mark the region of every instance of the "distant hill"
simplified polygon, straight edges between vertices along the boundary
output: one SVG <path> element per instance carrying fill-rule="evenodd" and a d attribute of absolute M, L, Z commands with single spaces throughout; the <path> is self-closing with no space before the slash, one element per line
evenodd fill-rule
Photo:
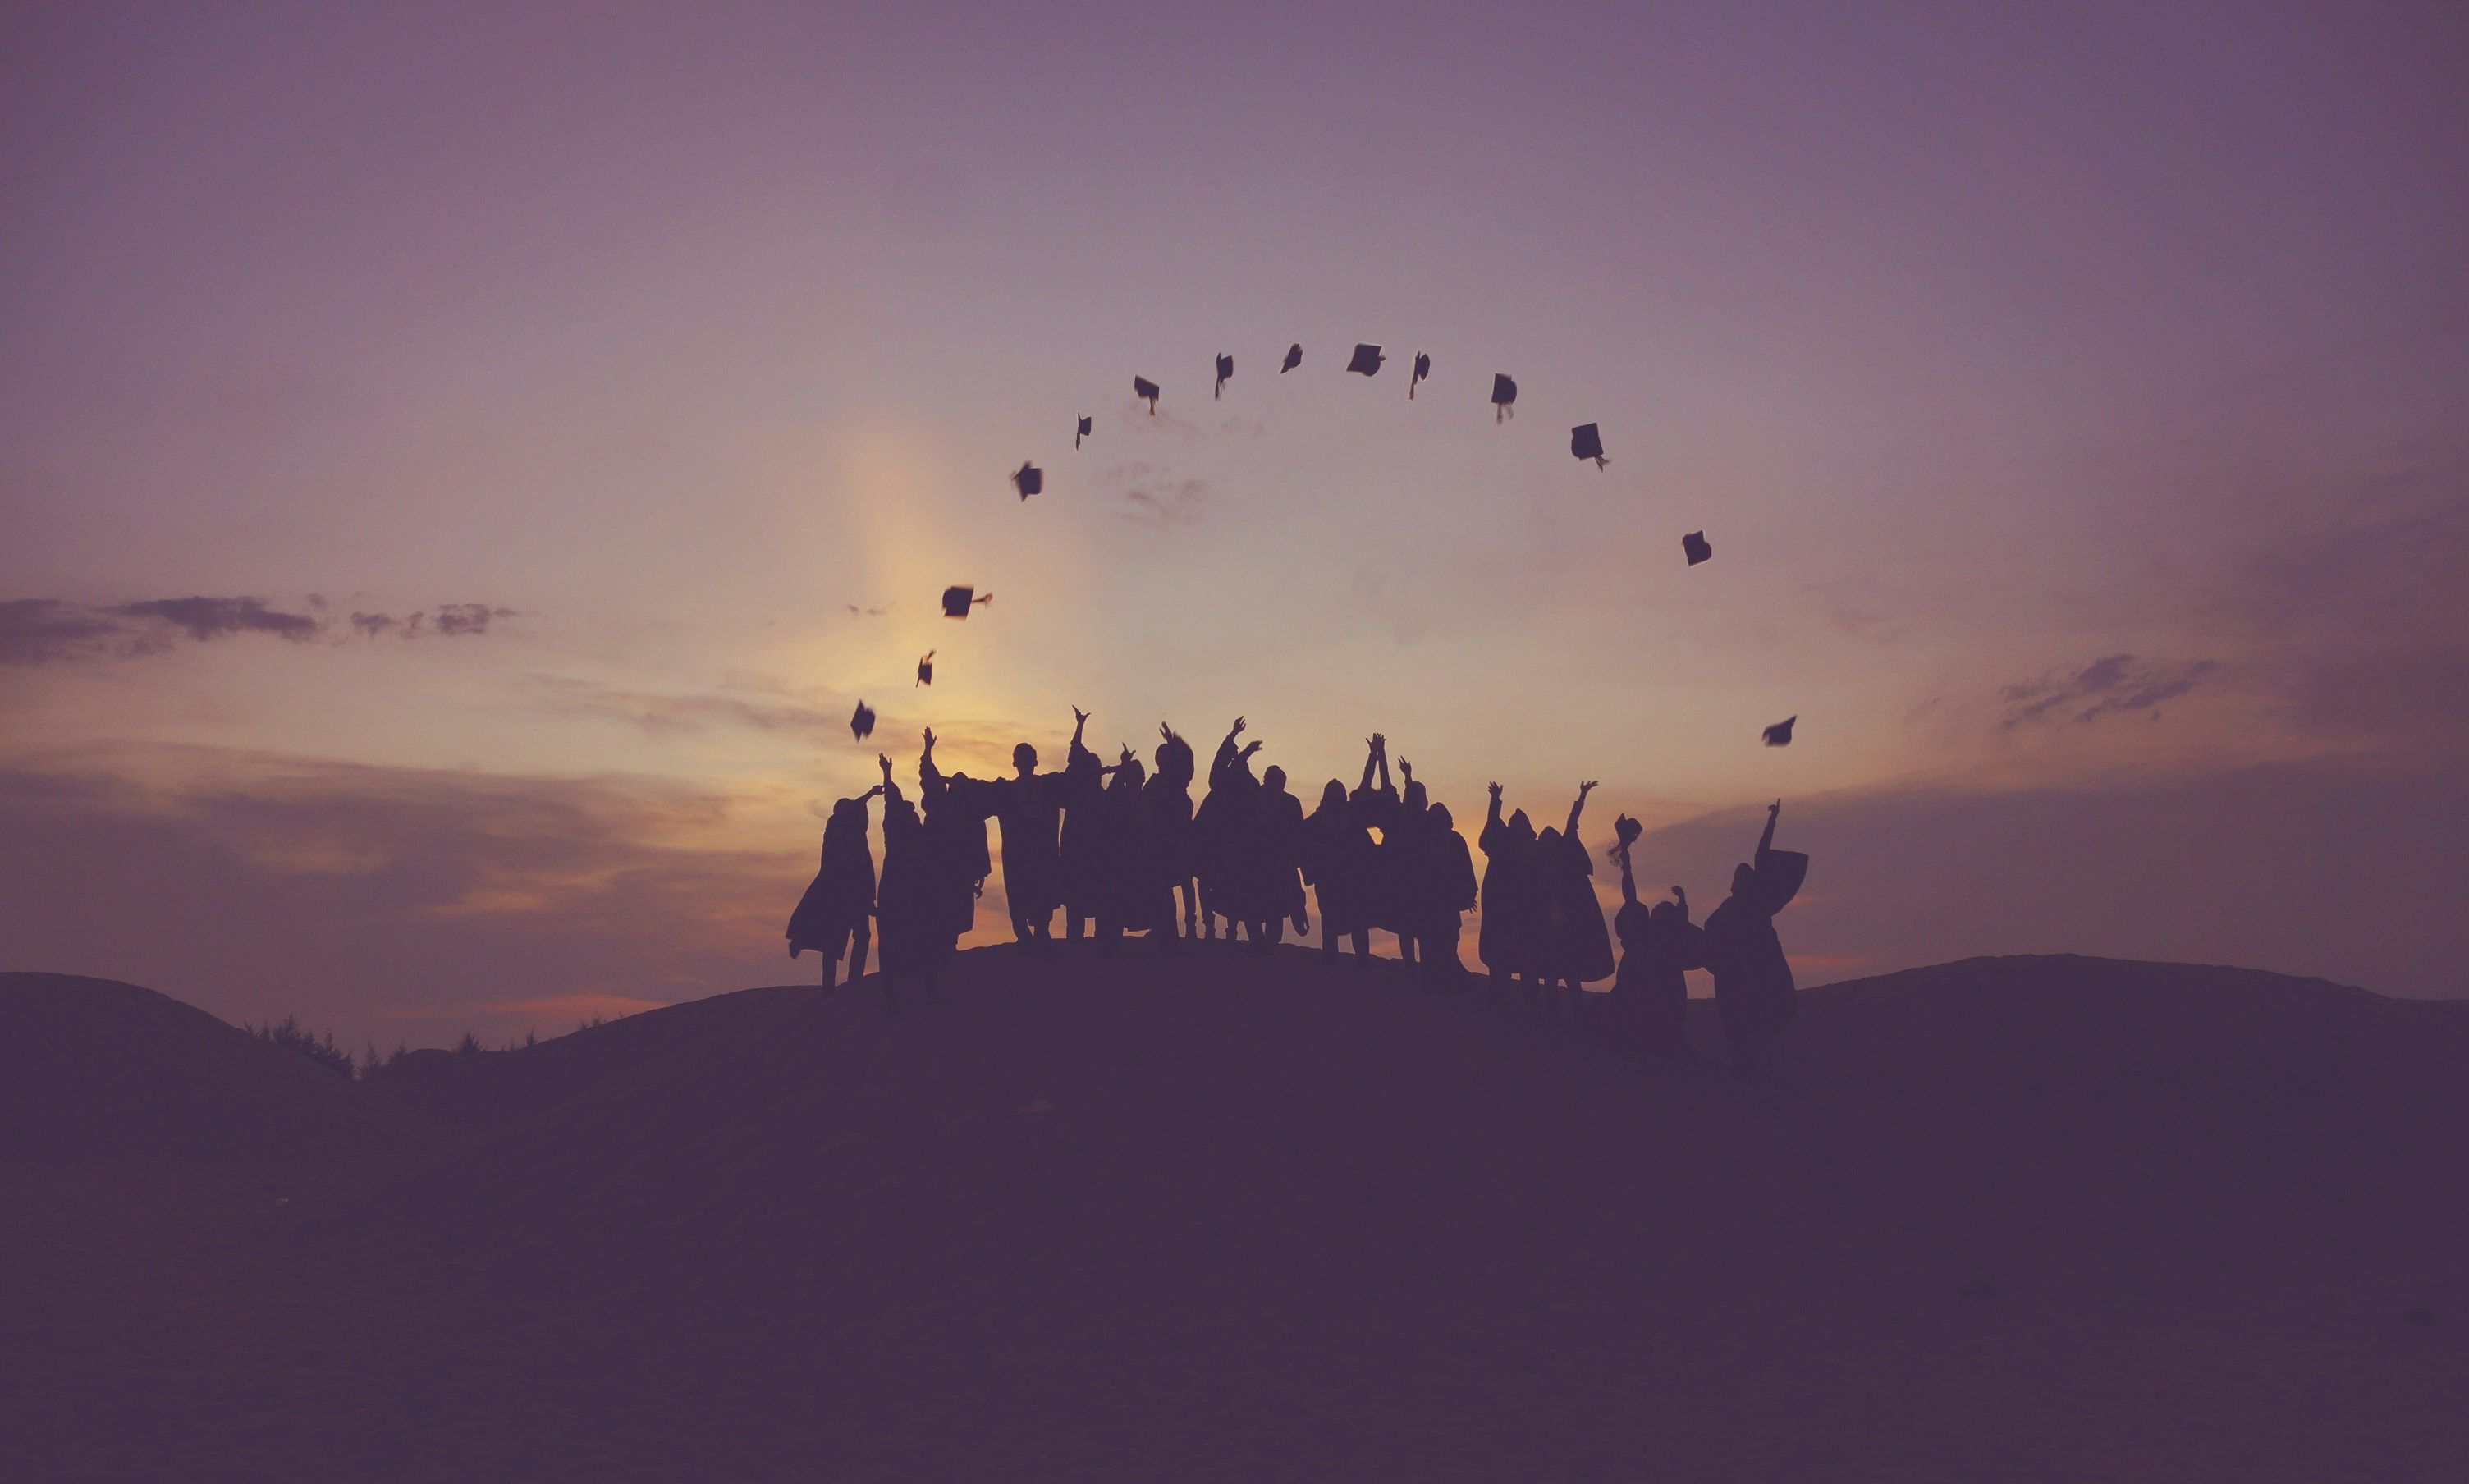
<path fill-rule="evenodd" d="M 0 1159 L 44 1162 L 99 1158 L 158 1160 L 310 1156 L 370 1148 L 388 1140 L 388 1130 L 351 1080 L 295 1052 L 268 1043 L 193 1007 L 136 985 L 80 976 L 0 972 Z"/>
<path fill-rule="evenodd" d="M 1722 1070 L 1711 1005 L 1691 1007 L 1701 1065 L 1657 1071 L 1529 1014 L 1304 953 L 1040 958 L 1002 946 L 960 956 L 944 1003 L 886 1016 L 873 986 L 759 988 L 649 1012 L 518 1052 L 416 1057 L 364 1090 L 368 1103 L 450 1126 L 361 1182 L 246 1217 L 197 1197 L 215 1264 L 112 1256 L 120 1220 L 174 1221 L 143 1194 L 115 1190 L 96 1234 L 45 1217 L 93 1276 L 82 1298 L 26 1305 L 89 1377 L 0 1397 L 0 1422 L 81 1471 L 147 1477 L 203 1457 L 265 1478 L 421 1477 L 1352 1478 L 2450 1479 L 2469 1476 L 2469 1005 L 2415 1003 L 2253 971 L 2063 957 L 1979 959 L 1807 991 L 1770 1083 L 1742 1084 Z M 129 1252 L 182 1253 L 202 1239 L 176 1227 Z M 149 1426 L 119 1427 L 134 1385 Z M 203 1316 L 156 1340 L 160 1314 Z"/>

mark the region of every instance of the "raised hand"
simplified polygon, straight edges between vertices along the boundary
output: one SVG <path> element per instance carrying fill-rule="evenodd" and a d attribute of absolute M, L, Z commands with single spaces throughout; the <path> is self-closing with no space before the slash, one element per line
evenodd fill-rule
<path fill-rule="evenodd" d="M 1403 778 L 1408 783 L 1412 783 L 1413 779 L 1411 761 L 1400 758 L 1399 765 Z"/>
<path fill-rule="evenodd" d="M 878 754 L 879 766 L 888 780 L 891 771 L 892 764 L 888 754 Z"/>
<path fill-rule="evenodd" d="M 1488 794 L 1492 801 L 1497 802 L 1503 798 L 1503 785 L 1496 781 L 1488 783 Z"/>
<path fill-rule="evenodd" d="M 1238 715 L 1234 721 L 1230 729 L 1229 736 L 1238 736 L 1246 730 L 1247 723 L 1245 717 Z"/>
<path fill-rule="evenodd" d="M 1159 732 L 1163 741 L 1172 741 L 1174 734 L 1169 724 L 1162 721 L 1159 727 Z"/>
<path fill-rule="evenodd" d="M 929 753 L 933 750 L 936 739 L 930 726 L 923 732 L 923 738 L 924 750 Z"/>
<path fill-rule="evenodd" d="M 1090 719 L 1091 714 L 1074 706 L 1071 707 L 1075 718 L 1075 728 L 1085 725 L 1086 721 Z"/>
<path fill-rule="evenodd" d="M 1769 817 L 1770 821 L 1778 817 L 1782 800 L 1778 799 L 1769 807 Z"/>
<path fill-rule="evenodd" d="M 1599 786 L 1597 781 L 1589 780 L 1580 783 L 1580 795 L 1581 799 Z"/>

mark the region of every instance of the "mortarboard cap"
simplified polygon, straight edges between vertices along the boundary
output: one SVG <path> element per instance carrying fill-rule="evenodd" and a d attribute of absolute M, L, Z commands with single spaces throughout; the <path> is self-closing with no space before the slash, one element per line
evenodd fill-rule
<path fill-rule="evenodd" d="M 1573 428 L 1571 437 L 1571 450 L 1574 456 L 1582 459 L 1591 459 L 1597 462 L 1599 470 L 1607 464 L 1597 424 L 1587 424 Z"/>
<path fill-rule="evenodd" d="M 1299 342 L 1291 345 L 1282 361 L 1281 368 L 1281 375 L 1301 365 L 1303 355 L 1302 347 Z"/>
<path fill-rule="evenodd" d="M 1026 461 L 1011 477 L 1022 500 L 1042 492 L 1043 480 L 1043 472 L 1031 463 Z"/>
<path fill-rule="evenodd" d="M 1783 722 L 1765 728 L 1763 734 L 1765 744 L 1770 747 L 1781 747 L 1789 745 L 1792 739 L 1792 730 L 1797 719 L 1796 714 Z"/>
<path fill-rule="evenodd" d="M 973 588 L 968 586 L 954 586 L 946 589 L 942 595 L 942 610 L 945 616 L 952 618 L 966 618 L 973 604 L 985 604 L 991 601 L 992 593 L 977 596 Z"/>
<path fill-rule="evenodd" d="M 1234 359 L 1232 356 L 1221 354 L 1215 358 L 1216 381 L 1212 395 L 1213 400 L 1222 395 L 1222 386 L 1234 374 Z"/>
<path fill-rule="evenodd" d="M 1513 415 L 1513 407 L 1517 395 L 1517 387 L 1513 379 L 1505 374 L 1495 374 L 1491 398 L 1496 409 L 1495 420 L 1497 425 L 1506 415 Z"/>
<path fill-rule="evenodd" d="M 849 725 L 854 738 L 862 740 L 871 734 L 875 724 L 875 713 L 861 700 L 857 705 Z"/>
<path fill-rule="evenodd" d="M 1150 414 L 1155 416 L 1157 401 L 1160 395 L 1160 387 L 1155 383 L 1136 375 L 1133 383 L 1136 398 L 1146 400 L 1150 405 Z"/>
<path fill-rule="evenodd" d="M 1693 567 L 1711 559 L 1712 549 L 1701 531 L 1687 534 L 1681 539 L 1688 566 Z"/>
<path fill-rule="evenodd" d="M 933 663 L 935 652 L 928 651 L 917 663 L 916 676 L 912 688 L 916 685 L 931 685 L 933 682 Z"/>
<path fill-rule="evenodd" d="M 1347 370 L 1369 377 L 1376 374 L 1383 362 L 1382 348 L 1376 345 L 1357 343 Z"/>
<path fill-rule="evenodd" d="M 1079 416 L 1076 421 L 1074 447 L 1076 451 L 1082 439 L 1092 433 L 1092 419 L 1087 416 Z"/>
<path fill-rule="evenodd" d="M 1412 376 L 1410 380 L 1409 400 L 1413 399 L 1416 385 L 1428 377 L 1430 370 L 1430 359 L 1429 355 L 1418 352 L 1414 359 Z"/>

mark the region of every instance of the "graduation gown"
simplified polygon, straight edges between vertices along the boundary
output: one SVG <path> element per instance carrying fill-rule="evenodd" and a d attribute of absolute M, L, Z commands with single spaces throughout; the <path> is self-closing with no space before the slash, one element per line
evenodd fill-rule
<path fill-rule="evenodd" d="M 1652 1057 L 1687 1055 L 1686 1027 L 1686 969 L 1704 967 L 1703 934 L 1674 903 L 1653 909 L 1632 900 L 1619 909 L 1614 925 L 1623 948 L 1610 1001 L 1616 1034 L 1634 1049 Z"/>
<path fill-rule="evenodd" d="M 1482 917 L 1477 951 L 1487 967 L 1501 973 L 1526 973 L 1537 970 L 1542 953 L 1542 906 L 1534 840 L 1516 831 L 1498 820 L 1488 820 L 1477 840 L 1488 860 L 1481 886 Z"/>
<path fill-rule="evenodd" d="M 1615 965 L 1602 911 L 1591 887 L 1592 859 L 1575 833 L 1538 840 L 1536 855 L 1544 910 L 1543 970 L 1547 975 L 1583 983 L 1612 976 Z"/>
<path fill-rule="evenodd" d="M 885 854 L 877 899 L 879 970 L 887 977 L 918 977 L 937 971 L 954 955 L 958 934 L 951 928 L 946 873 L 926 825 L 894 789 L 885 814 Z"/>
<path fill-rule="evenodd" d="M 1303 873 L 1313 889 L 1324 931 L 1338 938 L 1372 926 L 1366 907 L 1364 887 L 1375 847 L 1366 827 L 1352 816 L 1350 806 L 1342 802 L 1333 807 L 1325 801 L 1303 823 Z"/>
<path fill-rule="evenodd" d="M 1001 833 L 1001 854 L 1005 896 L 1013 912 L 1033 919 L 1050 915 L 1063 901 L 1060 838 L 1064 778 L 1058 775 L 1036 775 L 999 780 L 988 785 Z"/>
<path fill-rule="evenodd" d="M 810 947 L 837 959 L 851 933 L 865 931 L 875 907 L 875 867 L 867 840 L 865 816 L 861 804 L 852 822 L 835 808 L 833 820 L 827 823 L 818 871 L 789 919 L 785 935 L 794 957 Z"/>
<path fill-rule="evenodd" d="M 1796 986 L 1791 969 L 1773 924 L 1773 917 L 1793 897 L 1805 878 L 1809 858 L 1800 852 L 1761 849 L 1747 889 L 1733 893 L 1710 915 L 1704 927 L 1703 959 L 1714 979 L 1719 1015 L 1736 1049 L 1753 1051 L 1787 1027 L 1796 1010 Z"/>

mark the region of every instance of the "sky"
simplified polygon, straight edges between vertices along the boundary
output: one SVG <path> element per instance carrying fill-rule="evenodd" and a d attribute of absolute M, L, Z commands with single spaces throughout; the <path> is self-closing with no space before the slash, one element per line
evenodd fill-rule
<path fill-rule="evenodd" d="M 780 928 L 811 871 L 822 811 L 935 727 L 943 763 L 988 776 L 1024 737 L 1058 763 L 1076 703 L 1107 749 L 1171 722 L 1206 752 L 1238 712 L 1308 797 L 1381 730 L 1472 833 L 1491 779 L 1541 823 L 1594 778 L 1586 838 L 1636 814 L 1641 872 L 1712 906 L 1773 799 L 1813 873 L 1781 928 L 1805 985 L 1982 953 L 2065 951 L 2245 964 L 2425 997 L 2468 994 L 2457 889 L 2469 860 L 2469 14 L 2457 5 L 1360 6 L 11 6 L 0 29 L 0 965 L 130 979 L 240 1021 L 289 1014 L 375 1042 L 506 1034 L 790 978 Z M 995 599 L 956 624 L 935 596 L 963 582 Z M 1576 424 L 1601 426 L 1608 466 L 1570 456 Z M 1387 348 L 1378 377 L 1341 371 L 1355 341 Z M 1516 418 L 1494 421 L 1492 374 L 1517 378 Z M 975 942 L 1008 937 L 994 882 Z M 1027 502 L 1006 477 L 1025 459 L 1048 473 Z"/>

